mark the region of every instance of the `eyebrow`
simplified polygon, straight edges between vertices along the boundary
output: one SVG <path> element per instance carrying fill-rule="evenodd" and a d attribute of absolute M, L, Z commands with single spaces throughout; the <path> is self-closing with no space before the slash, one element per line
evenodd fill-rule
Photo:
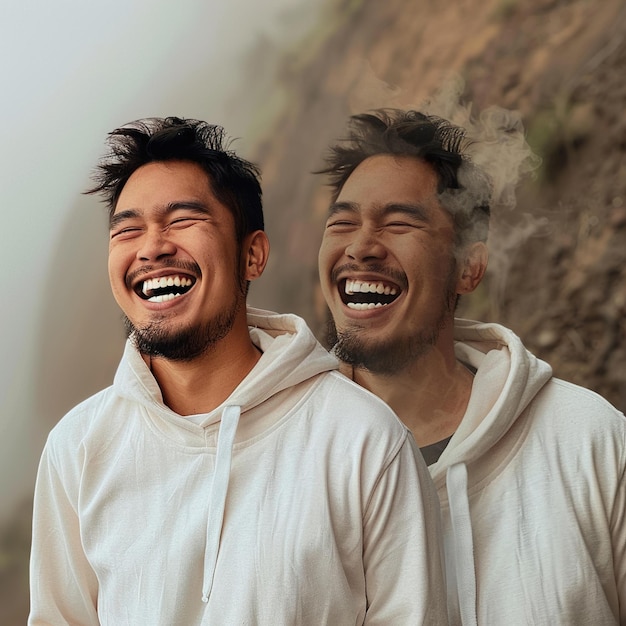
<path fill-rule="evenodd" d="M 429 221 L 431 212 L 428 208 L 421 204 L 401 203 L 389 203 L 375 208 L 377 212 L 381 217 L 399 213 L 420 221 Z M 341 212 L 360 213 L 360 207 L 357 203 L 351 202 L 343 201 L 331 204 L 328 210 L 328 216 L 329 218 Z"/>
<path fill-rule="evenodd" d="M 195 201 L 189 200 L 169 203 L 159 209 L 159 213 L 163 216 L 170 214 L 178 210 L 188 210 L 203 215 L 209 215 L 211 210 L 203 203 Z M 112 230 L 127 220 L 141 217 L 142 213 L 136 209 L 127 209 L 111 216 L 109 223 L 109 229 Z"/>
<path fill-rule="evenodd" d="M 328 210 L 327 216 L 330 217 L 340 212 L 345 211 L 355 213 L 359 211 L 359 207 L 356 203 L 348 202 L 336 202 L 331 204 Z"/>

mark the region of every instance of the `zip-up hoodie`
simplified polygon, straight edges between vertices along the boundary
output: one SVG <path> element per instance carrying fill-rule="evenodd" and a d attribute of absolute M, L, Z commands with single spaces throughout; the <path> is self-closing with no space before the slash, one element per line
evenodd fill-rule
<path fill-rule="evenodd" d="M 440 556 L 441 543 L 437 496 L 425 466 L 407 430 L 382 402 L 336 372 L 337 361 L 319 345 L 302 320 L 292 315 L 279 315 L 248 309 L 251 338 L 263 353 L 258 363 L 223 404 L 207 414 L 180 417 L 164 405 L 159 387 L 143 359 L 129 340 L 112 386 L 75 407 L 52 431 L 43 453 L 36 486 L 31 564 L 31 624 L 194 625 L 445 624 L 446 599 Z"/>
<path fill-rule="evenodd" d="M 429 467 L 440 497 L 444 528 L 450 624 L 600 626 L 626 623 L 626 421 L 623 414 L 593 392 L 552 377 L 551 367 L 528 352 L 513 332 L 499 325 L 455 320 L 456 358 L 476 369 L 470 401 L 462 421 L 437 463 Z"/>

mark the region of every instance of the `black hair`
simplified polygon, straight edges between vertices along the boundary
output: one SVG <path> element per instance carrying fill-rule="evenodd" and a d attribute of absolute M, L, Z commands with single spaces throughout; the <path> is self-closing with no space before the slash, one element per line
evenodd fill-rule
<path fill-rule="evenodd" d="M 89 194 L 101 193 L 107 204 L 110 218 L 124 186 L 133 173 L 142 166 L 151 162 L 184 161 L 196 163 L 207 173 L 213 193 L 233 213 L 238 242 L 249 232 L 264 229 L 260 172 L 257 166 L 241 158 L 228 149 L 230 142 L 223 128 L 203 121 L 175 117 L 159 118 L 154 117 L 137 120 L 114 130 L 108 135 L 107 142 L 110 152 L 99 162 L 93 175 L 96 185 L 85 192 Z"/>
<path fill-rule="evenodd" d="M 469 145 L 464 129 L 441 118 L 412 110 L 379 109 L 372 112 L 351 116 L 348 126 L 348 136 L 331 147 L 326 159 L 326 166 L 316 173 L 328 174 L 333 200 L 335 201 L 347 179 L 361 162 L 372 156 L 384 154 L 415 157 L 423 160 L 431 166 L 437 175 L 439 200 L 454 220 L 457 245 L 486 240 L 490 213 L 491 187 L 486 175 L 470 162 L 469 158 L 463 152 Z"/>

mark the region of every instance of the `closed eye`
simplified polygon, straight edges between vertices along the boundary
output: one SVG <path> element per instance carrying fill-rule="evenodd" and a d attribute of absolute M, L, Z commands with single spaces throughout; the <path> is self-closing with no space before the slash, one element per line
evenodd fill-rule
<path fill-rule="evenodd" d="M 111 231 L 110 236 L 111 239 L 118 238 L 124 238 L 129 236 L 133 236 L 134 233 L 138 233 L 142 230 L 140 227 L 130 226 L 129 227 L 121 228 L 114 231 Z"/>
<path fill-rule="evenodd" d="M 416 223 L 400 221 L 395 221 L 384 224 L 385 229 L 393 233 L 399 233 L 399 234 L 412 231 L 421 228 L 421 225 Z"/>
<path fill-rule="evenodd" d="M 326 232 L 330 235 L 336 234 L 337 235 L 342 235 L 354 232 L 358 227 L 355 223 L 347 222 L 338 222 L 327 225 Z"/>
<path fill-rule="evenodd" d="M 336 219 L 332 220 L 329 220 L 326 225 L 326 229 L 341 228 L 349 228 L 357 226 L 359 224 L 355 220 L 343 219 Z"/>
<path fill-rule="evenodd" d="M 169 223 L 168 227 L 184 227 L 203 220 L 197 217 L 182 217 L 173 220 Z"/>

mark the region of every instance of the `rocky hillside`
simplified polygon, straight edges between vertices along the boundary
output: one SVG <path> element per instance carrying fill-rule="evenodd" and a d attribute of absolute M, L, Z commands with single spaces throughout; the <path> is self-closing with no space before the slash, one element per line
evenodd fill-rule
<path fill-rule="evenodd" d="M 269 231 L 274 245 L 268 279 L 252 296 L 263 307 L 300 312 L 322 334 L 326 311 L 317 289 L 316 258 L 327 199 L 321 180 L 309 173 L 319 167 L 328 143 L 339 136 L 347 115 L 382 106 L 414 107 L 435 92 L 453 73 L 464 79 L 464 98 L 477 112 L 492 104 L 520 111 L 531 147 L 544 159 L 540 171 L 519 189 L 516 209 L 492 216 L 490 271 L 480 291 L 462 303 L 460 315 L 503 323 L 514 329 L 534 352 L 551 363 L 559 376 L 594 389 L 626 410 L 626 149 L 626 6 L 623 1 L 553 0 L 461 0 L 452 4 L 410 0 L 331 1 L 327 22 L 281 63 L 280 84 L 284 104 L 273 124 L 264 126 L 257 156 L 263 168 Z"/>

